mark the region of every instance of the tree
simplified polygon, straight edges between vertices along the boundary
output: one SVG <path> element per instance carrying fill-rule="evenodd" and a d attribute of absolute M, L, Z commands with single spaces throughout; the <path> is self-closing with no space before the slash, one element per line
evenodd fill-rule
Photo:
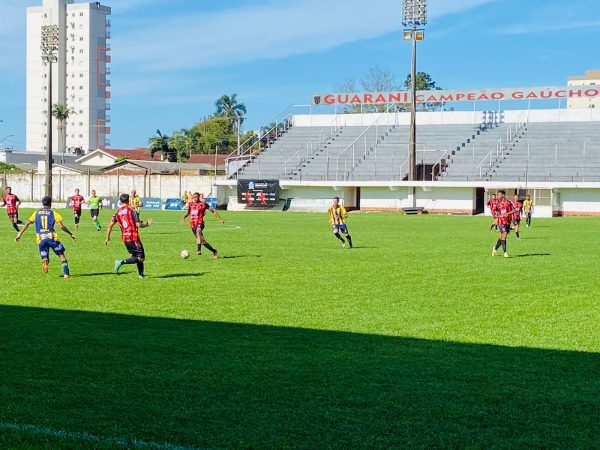
<path fill-rule="evenodd" d="M 216 110 L 216 115 L 228 117 L 231 121 L 236 123 L 237 127 L 237 143 L 239 149 L 240 141 L 241 126 L 244 119 L 244 116 L 247 112 L 245 105 L 237 102 L 237 94 L 232 94 L 231 96 L 223 95 L 215 102 Z"/>
<path fill-rule="evenodd" d="M 155 153 L 160 152 L 163 158 L 164 159 L 170 162 L 176 162 L 177 158 L 176 153 L 170 146 L 170 140 L 169 136 L 162 134 L 157 128 L 156 132 L 156 136 L 149 138 L 149 152 L 151 157 L 153 157 Z"/>
<path fill-rule="evenodd" d="M 442 88 L 438 87 L 435 82 L 430 75 L 424 72 L 417 72 L 415 77 L 416 89 L 417 91 L 430 90 L 441 90 Z M 426 110 L 431 111 L 439 110 L 443 107 L 443 103 L 439 102 L 433 103 L 423 103 Z M 412 75 L 408 74 L 404 83 L 406 90 L 411 90 L 411 76 Z M 407 109 L 410 109 L 410 105 L 409 105 Z"/>
<path fill-rule="evenodd" d="M 382 92 L 397 91 L 402 88 L 402 84 L 398 82 L 393 74 L 389 69 L 376 66 L 370 69 L 364 76 L 359 79 L 352 77 L 335 86 L 336 90 L 345 93 L 355 93 L 360 91 L 369 92 Z M 388 105 L 367 105 L 354 104 L 346 106 L 342 111 L 346 113 L 375 112 L 383 112 L 387 110 Z"/>
<path fill-rule="evenodd" d="M 51 114 L 57 121 L 57 129 L 59 133 L 59 152 L 64 155 L 66 147 L 66 127 L 69 117 L 76 113 L 73 109 L 64 104 L 54 104 L 52 108 Z"/>

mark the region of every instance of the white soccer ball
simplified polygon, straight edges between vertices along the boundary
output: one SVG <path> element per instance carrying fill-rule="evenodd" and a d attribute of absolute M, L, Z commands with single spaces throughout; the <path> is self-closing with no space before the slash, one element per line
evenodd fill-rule
<path fill-rule="evenodd" d="M 189 258 L 190 254 L 191 253 L 187 250 L 182 250 L 180 254 L 180 255 L 182 259 L 186 259 Z"/>

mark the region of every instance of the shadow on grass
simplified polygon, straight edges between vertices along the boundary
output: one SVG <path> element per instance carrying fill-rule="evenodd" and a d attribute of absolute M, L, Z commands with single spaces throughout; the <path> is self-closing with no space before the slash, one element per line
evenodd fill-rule
<path fill-rule="evenodd" d="M 259 258 L 262 256 L 260 255 L 233 255 L 229 256 L 220 256 L 219 259 L 230 259 L 249 258 Z"/>
<path fill-rule="evenodd" d="M 75 274 L 74 273 L 73 278 L 90 277 L 99 277 L 112 275 L 115 276 L 119 275 L 113 271 L 111 272 L 103 272 L 93 273 Z"/>
<path fill-rule="evenodd" d="M 0 400 L 0 422 L 40 425 L 62 430 L 202 447 L 280 448 L 285 447 L 324 448 L 495 448 L 598 448 L 600 432 L 600 354 L 444 342 L 316 330 L 154 318 L 83 312 L 0 306 Z M 1 447 L 19 446 L 22 437 L 0 434 Z M 42 444 L 44 438 L 28 437 L 27 443 Z"/>
<path fill-rule="evenodd" d="M 169 274 L 154 276 L 150 276 L 147 278 L 163 279 L 178 278 L 199 277 L 203 276 L 208 273 L 206 272 L 200 272 L 196 273 L 179 273 Z"/>
<path fill-rule="evenodd" d="M 532 257 L 536 257 L 551 256 L 551 254 L 549 253 L 530 253 L 526 254 L 520 254 L 513 256 L 517 258 Z"/>

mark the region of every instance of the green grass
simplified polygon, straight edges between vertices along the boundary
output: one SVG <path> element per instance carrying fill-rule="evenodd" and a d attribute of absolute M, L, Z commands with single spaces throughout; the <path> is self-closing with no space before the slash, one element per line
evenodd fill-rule
<path fill-rule="evenodd" d="M 189 228 L 177 225 L 177 213 L 144 213 L 159 223 L 141 232 L 147 255 L 147 280 L 138 280 L 134 265 L 118 276 L 111 273 L 114 259 L 126 256 L 117 234 L 107 249 L 86 216 L 77 243 L 64 240 L 74 278 L 63 281 L 56 257 L 47 275 L 43 274 L 31 232 L 17 245 L 7 219 L 0 220 L 0 238 L 3 244 L 0 313 L 0 447 L 34 448 L 119 447 L 122 438 L 203 448 L 407 448 L 600 448 L 600 310 L 597 269 L 600 265 L 599 220 L 591 218 L 535 219 L 532 229 L 523 229 L 521 242 L 509 236 L 509 259 L 489 256 L 497 234 L 488 231 L 489 218 L 435 216 L 406 217 L 395 214 L 352 214 L 348 223 L 357 248 L 344 250 L 330 233 L 325 214 L 257 213 L 224 213 L 225 227 L 208 218 L 206 237 L 224 257 L 214 262 L 207 254 L 181 261 L 179 251 L 195 247 Z M 76 433 L 56 437 L 40 428 Z M 80 439 L 83 432 L 97 440 Z"/>

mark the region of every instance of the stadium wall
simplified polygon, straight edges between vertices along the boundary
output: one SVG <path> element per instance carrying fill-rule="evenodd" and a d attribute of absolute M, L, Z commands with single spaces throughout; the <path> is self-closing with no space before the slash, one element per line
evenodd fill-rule
<path fill-rule="evenodd" d="M 119 175 L 53 174 L 53 199 L 65 202 L 75 189 L 80 189 L 82 195 L 87 197 L 92 189 L 97 191 L 98 195 L 105 197 L 115 197 L 124 192 L 128 193 L 135 189 L 141 197 L 155 197 L 163 199 L 180 197 L 183 191 L 196 191 L 208 194 L 212 192 L 214 177 L 205 176 L 151 175 Z M 45 176 L 29 173 L 20 174 L 0 174 L 0 189 L 10 185 L 13 191 L 22 201 L 39 201 L 44 194 Z"/>

